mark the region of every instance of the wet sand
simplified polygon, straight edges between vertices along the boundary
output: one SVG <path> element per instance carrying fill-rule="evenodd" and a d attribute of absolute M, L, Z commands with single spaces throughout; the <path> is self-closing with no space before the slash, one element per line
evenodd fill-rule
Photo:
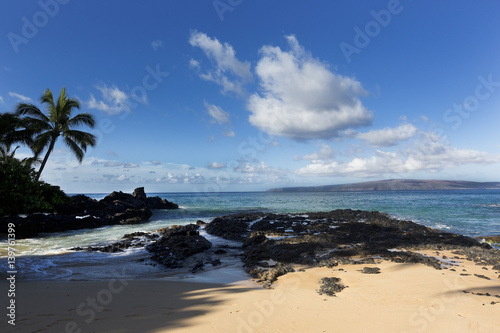
<path fill-rule="evenodd" d="M 18 281 L 16 285 L 16 326 L 8 325 L 5 320 L 7 311 L 5 305 L 0 330 L 6 332 L 255 332 L 500 332 L 500 272 L 491 270 L 491 266 L 486 270 L 472 262 L 461 259 L 450 269 L 439 270 L 420 264 L 401 264 L 383 260 L 373 265 L 342 265 L 332 268 L 305 268 L 299 273 L 300 266 L 295 266 L 297 271 L 280 277 L 271 290 L 264 289 L 248 280 L 242 280 L 231 284 L 149 280 L 124 280 L 117 276 L 105 281 Z M 338 277 L 347 288 L 332 297 L 317 294 L 322 277 Z M 362 274 L 362 267 L 380 267 L 381 274 Z M 3 280 L 0 285 L 4 301 L 7 297 L 8 284 Z M 440 255 L 446 254 L 450 259 L 454 256 L 447 251 L 441 251 Z M 489 280 L 474 275 L 485 275 Z M 436 255 L 429 250 L 428 255 Z"/>

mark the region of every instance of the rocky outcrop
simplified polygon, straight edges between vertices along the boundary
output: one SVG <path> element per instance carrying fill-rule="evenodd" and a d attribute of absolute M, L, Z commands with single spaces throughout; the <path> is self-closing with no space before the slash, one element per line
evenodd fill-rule
<path fill-rule="evenodd" d="M 381 273 L 380 268 L 376 267 L 364 267 L 362 271 L 363 274 L 379 274 Z"/>
<path fill-rule="evenodd" d="M 57 209 L 57 213 L 53 214 L 33 214 L 26 217 L 8 217 L 0 218 L 0 224 L 2 228 L 0 233 L 7 229 L 8 223 L 14 223 L 16 227 L 16 239 L 34 237 L 41 233 L 59 232 L 69 230 L 75 230 L 100 227 L 108 225 L 125 224 L 138 224 L 148 220 L 152 215 L 151 209 L 177 209 L 178 205 L 158 197 L 147 197 L 142 187 L 136 189 L 133 194 L 129 194 L 121 192 L 114 192 L 99 201 L 90 198 L 84 195 L 78 195 L 69 197 L 69 201 Z"/>
<path fill-rule="evenodd" d="M 243 240 L 247 235 L 249 231 L 249 224 L 263 217 L 265 215 L 262 213 L 252 213 L 248 214 L 241 214 L 229 215 L 221 217 L 216 218 L 205 227 L 206 231 L 211 234 L 230 240 Z"/>
<path fill-rule="evenodd" d="M 138 232 L 126 235 L 120 242 L 72 250 L 119 252 L 131 247 L 145 247 L 151 254 L 151 260 L 168 268 L 187 268 L 194 273 L 212 266 L 220 265 L 227 259 L 241 258 L 247 272 L 266 288 L 270 288 L 278 277 L 293 271 L 296 264 L 312 267 L 327 267 L 341 272 L 339 265 L 358 265 L 363 274 L 377 274 L 381 271 L 375 266 L 365 267 L 361 265 L 377 265 L 382 259 L 400 263 L 419 263 L 438 269 L 453 269 L 449 261 L 420 253 L 421 250 L 451 250 L 455 254 L 484 266 L 492 266 L 488 270 L 500 271 L 500 251 L 475 239 L 455 234 L 434 230 L 410 221 L 399 220 L 382 213 L 353 210 L 337 210 L 329 212 L 319 212 L 295 214 L 249 213 L 217 217 L 207 224 L 202 221 L 187 225 L 166 227 L 151 233 Z M 136 223 L 132 211 L 150 208 L 142 206 L 147 202 L 143 190 L 139 189 L 133 195 L 116 192 L 101 201 L 90 201 L 82 197 L 77 198 L 75 206 L 84 207 L 103 205 L 110 206 L 117 223 Z M 324 280 L 320 292 L 327 295 L 334 295 L 345 287 L 334 278 Z M 213 247 L 210 241 L 200 235 L 199 231 L 202 226 L 208 233 L 231 240 L 231 245 L 223 244 Z M 90 223 L 102 217 L 89 215 L 80 220 Z"/>
<path fill-rule="evenodd" d="M 290 272 L 295 272 L 293 266 L 287 264 L 279 263 L 268 269 L 259 268 L 255 266 L 249 267 L 247 271 L 252 277 L 256 279 L 256 282 L 261 283 L 264 288 L 271 288 L 272 283 L 276 281 L 278 277 L 286 274 Z"/>
<path fill-rule="evenodd" d="M 332 296 L 336 296 L 336 293 L 340 292 L 344 289 L 348 287 L 341 283 L 340 284 L 341 279 L 336 277 L 325 277 L 321 279 L 321 285 L 319 290 L 318 291 L 319 294 L 322 295 Z"/>
<path fill-rule="evenodd" d="M 400 263 L 419 263 L 438 269 L 447 268 L 441 261 L 434 257 L 421 254 L 417 250 L 453 250 L 481 264 L 494 265 L 500 263 L 500 251 L 493 249 L 488 245 L 473 238 L 451 233 L 441 232 L 410 221 L 399 220 L 382 213 L 346 209 L 327 212 L 316 212 L 296 214 L 272 214 L 256 213 L 229 215 L 216 218 L 206 226 L 206 232 L 228 239 L 242 241 L 243 258 L 247 271 L 269 287 L 273 280 L 265 277 L 274 275 L 272 270 L 283 265 L 301 264 L 301 265 L 334 267 L 340 264 L 376 264 L 374 257 L 382 258 Z M 375 270 L 367 269 L 364 273 L 375 272 Z"/>
<path fill-rule="evenodd" d="M 137 248 L 144 247 L 153 241 L 157 240 L 160 236 L 154 233 L 135 232 L 133 233 L 124 235 L 120 241 L 105 245 L 99 246 L 100 245 L 95 246 L 81 247 L 70 248 L 70 250 L 75 251 L 100 252 L 104 252 L 113 253 L 122 252 L 126 249 L 133 248 Z"/>
<path fill-rule="evenodd" d="M 187 258 L 193 255 L 210 249 L 212 245 L 210 241 L 199 235 L 198 229 L 199 227 L 193 224 L 182 226 L 177 226 L 166 229 L 163 230 L 160 238 L 156 241 L 145 248 L 152 254 L 151 259 L 169 268 L 174 268 L 183 267 L 183 261 Z"/>

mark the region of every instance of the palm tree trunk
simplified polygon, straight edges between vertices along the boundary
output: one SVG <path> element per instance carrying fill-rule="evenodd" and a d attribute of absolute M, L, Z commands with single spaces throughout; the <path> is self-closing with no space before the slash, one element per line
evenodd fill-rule
<path fill-rule="evenodd" d="M 44 158 L 41 165 L 39 170 L 36 176 L 36 181 L 38 181 L 45 166 L 47 162 L 48 158 L 52 151 L 55 145 L 56 139 L 58 138 L 53 138 L 51 141 L 50 145 Z"/>

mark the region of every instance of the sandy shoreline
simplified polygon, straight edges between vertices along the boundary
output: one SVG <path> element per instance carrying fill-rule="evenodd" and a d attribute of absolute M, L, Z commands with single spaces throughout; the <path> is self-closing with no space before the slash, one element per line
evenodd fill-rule
<path fill-rule="evenodd" d="M 310 268 L 280 277 L 271 290 L 255 287 L 246 280 L 232 284 L 200 283 L 177 281 L 139 280 L 123 280 L 118 276 L 106 281 L 18 281 L 16 288 L 16 327 L 9 325 L 2 319 L 1 332 L 255 332 L 500 332 L 500 295 L 500 273 L 460 258 L 454 272 L 450 269 L 439 270 L 420 264 L 401 264 L 383 260 L 375 265 L 342 265 L 332 268 Z M 321 277 L 341 277 L 341 282 L 348 287 L 334 297 L 317 294 Z M 361 274 L 362 267 L 380 267 L 381 274 Z M 5 295 L 9 286 L 2 281 L 0 288 Z M 455 256 L 447 251 L 441 251 L 440 255 Z M 474 275 L 485 275 L 489 280 Z"/>

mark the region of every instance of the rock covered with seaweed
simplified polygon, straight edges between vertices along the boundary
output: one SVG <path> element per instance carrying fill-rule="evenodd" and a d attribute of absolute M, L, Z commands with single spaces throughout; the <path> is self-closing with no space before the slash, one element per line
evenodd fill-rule
<path fill-rule="evenodd" d="M 438 269 L 443 269 L 443 262 L 436 258 L 418 253 L 419 250 L 453 250 L 458 254 L 464 255 L 482 264 L 494 265 L 500 263 L 500 252 L 489 245 L 472 238 L 452 233 L 443 232 L 409 221 L 396 219 L 380 212 L 345 209 L 326 212 L 312 212 L 297 214 L 288 214 L 256 213 L 229 215 L 216 218 L 206 226 L 206 232 L 228 239 L 242 241 L 242 258 L 249 273 L 268 287 L 274 280 L 274 270 L 278 269 L 280 275 L 292 269 L 282 269 L 294 264 L 323 267 L 333 267 L 339 264 L 375 264 L 374 258 L 383 258 L 400 263 L 420 263 Z"/>
<path fill-rule="evenodd" d="M 239 257 L 249 275 L 253 277 L 266 288 L 270 288 L 279 276 L 295 271 L 297 265 L 312 267 L 325 267 L 332 268 L 346 264 L 360 265 L 359 271 L 365 274 L 377 274 L 381 271 L 375 267 L 365 267 L 361 265 L 377 264 L 382 259 L 400 263 L 423 264 L 439 270 L 449 268 L 447 263 L 436 257 L 420 253 L 425 250 L 439 251 L 450 250 L 457 256 L 463 257 L 485 267 L 490 265 L 492 270 L 500 270 L 500 251 L 479 240 L 461 235 L 439 231 L 410 221 L 395 219 L 384 213 L 346 209 L 327 212 L 315 212 L 295 214 L 280 214 L 256 212 L 235 214 L 217 217 L 207 224 L 201 221 L 194 224 L 165 228 L 152 233 L 139 232 L 127 235 L 121 240 L 112 244 L 73 249 L 79 250 L 110 252 L 119 252 L 131 247 L 146 247 L 153 261 L 167 268 L 192 267 L 192 272 L 203 270 L 206 264 L 219 265 L 229 258 Z M 233 245 L 213 246 L 211 242 L 200 234 L 201 227 L 209 234 L 223 238 Z M 330 291 L 321 291 L 328 295 Z"/>

